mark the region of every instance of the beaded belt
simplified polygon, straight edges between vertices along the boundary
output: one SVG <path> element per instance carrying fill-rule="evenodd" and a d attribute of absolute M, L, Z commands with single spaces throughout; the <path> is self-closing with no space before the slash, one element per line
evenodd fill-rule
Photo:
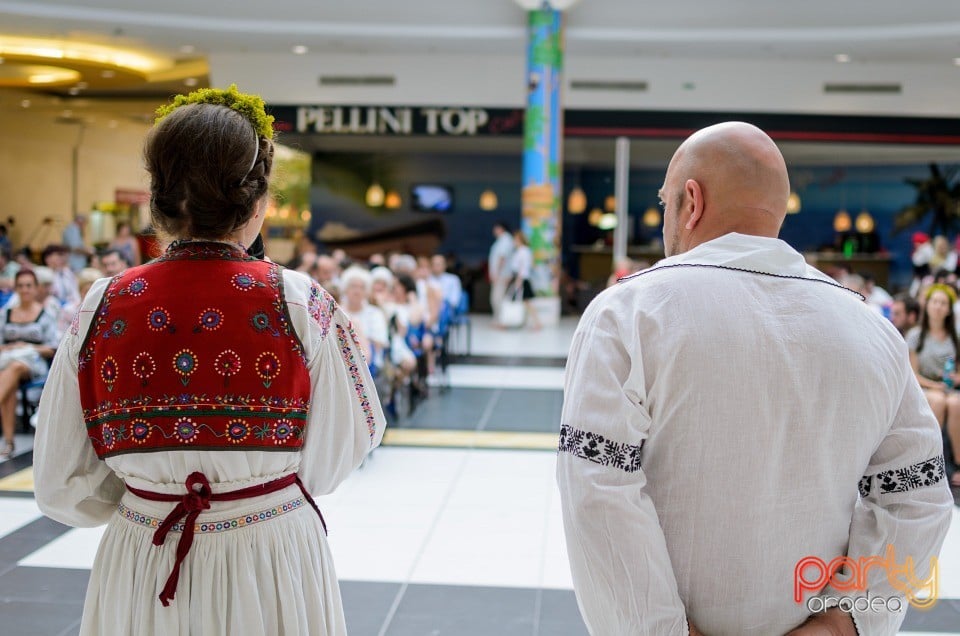
<path fill-rule="evenodd" d="M 303 507 L 307 502 L 305 498 L 301 496 L 284 503 L 248 514 L 221 520 L 204 522 L 198 522 L 194 524 L 194 534 L 205 534 L 222 532 L 247 527 L 265 521 L 273 519 Z M 118 509 L 118 514 L 127 521 L 155 530 L 162 524 L 164 518 L 152 517 L 133 509 L 120 502 Z M 184 532 L 185 523 L 179 522 L 170 527 L 170 532 Z"/>
<path fill-rule="evenodd" d="M 187 493 L 180 495 L 159 493 L 138 489 L 127 485 L 127 490 L 141 498 L 152 501 L 177 502 L 176 506 L 164 520 L 159 521 L 152 541 L 155 546 L 162 546 L 168 532 L 179 528 L 181 535 L 176 547 L 176 558 L 172 571 L 158 597 L 165 608 L 174 597 L 182 562 L 192 546 L 194 533 L 206 526 L 208 531 L 216 532 L 218 522 L 198 524 L 197 519 L 203 510 L 209 510 L 211 501 L 234 501 L 252 498 L 276 492 L 295 484 L 300 488 L 304 500 L 310 504 L 317 513 L 326 533 L 326 524 L 315 502 L 295 473 L 269 482 L 232 491 L 213 493 L 208 480 L 202 472 L 194 472 L 188 476 L 185 485 Z M 222 520 L 219 531 L 225 530 Z M 259 512 L 255 521 L 261 521 Z M 263 511 L 265 521 L 268 511 Z M 249 515 L 252 524 L 254 515 Z M 243 516 L 245 523 L 248 516 Z"/>

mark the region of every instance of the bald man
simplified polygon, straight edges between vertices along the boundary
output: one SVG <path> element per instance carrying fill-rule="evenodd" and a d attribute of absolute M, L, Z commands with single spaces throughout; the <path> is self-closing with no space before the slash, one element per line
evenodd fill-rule
<path fill-rule="evenodd" d="M 660 194 L 663 203 L 665 259 L 599 295 L 582 317 L 568 357 L 558 468 L 567 545 L 578 602 L 591 635 L 666 636 L 896 634 L 909 602 L 936 580 L 931 558 L 938 554 L 949 524 L 953 502 L 945 480 L 940 431 L 912 372 L 905 343 L 896 330 L 857 295 L 806 264 L 802 256 L 778 238 L 790 188 L 785 163 L 773 140 L 750 124 L 731 122 L 699 130 L 680 146 L 669 165 Z M 910 585 L 892 585 L 886 574 L 912 562 Z M 847 574 L 832 572 L 846 562 Z"/>

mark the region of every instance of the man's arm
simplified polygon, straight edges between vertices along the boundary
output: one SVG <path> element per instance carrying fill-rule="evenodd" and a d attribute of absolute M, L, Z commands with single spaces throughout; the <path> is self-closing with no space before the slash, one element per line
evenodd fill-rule
<path fill-rule="evenodd" d="M 847 556 L 861 564 L 860 559 L 871 559 L 878 564 L 867 568 L 866 593 L 870 597 L 900 597 L 904 611 L 861 611 L 855 608 L 851 613 L 860 636 L 895 635 L 904 619 L 910 592 L 921 592 L 925 582 L 932 582 L 932 559 L 938 556 L 951 519 L 953 502 L 945 477 L 941 431 L 915 378 L 904 349 L 902 372 L 905 382 L 893 423 L 872 457 L 860 486 L 860 498 L 856 505 L 851 525 Z M 914 569 L 893 576 L 898 585 L 893 585 L 887 573 L 904 566 L 909 558 Z M 838 597 L 851 594 L 828 587 L 824 592 Z M 937 594 L 935 589 L 927 589 L 931 595 Z"/>
<path fill-rule="evenodd" d="M 627 352 L 615 329 L 595 300 L 582 319 L 568 357 L 558 465 L 558 477 L 570 565 L 581 612 L 591 635 L 628 634 L 635 636 L 688 636 L 688 626 L 654 503 L 643 490 L 647 480 L 640 463 L 640 450 L 651 422 L 634 387 L 643 387 L 642 369 L 636 360 L 640 352 Z"/>

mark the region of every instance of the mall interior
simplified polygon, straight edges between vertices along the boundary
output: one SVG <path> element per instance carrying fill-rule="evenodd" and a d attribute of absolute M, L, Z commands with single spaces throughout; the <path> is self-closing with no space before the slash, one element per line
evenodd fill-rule
<path fill-rule="evenodd" d="M 268 258 L 330 282 L 348 267 L 393 266 L 394 256 L 443 257 L 460 284 L 443 338 L 409 376 L 385 374 L 376 384 L 390 423 L 382 444 L 335 493 L 317 499 L 328 523 L 349 633 L 356 636 L 489 635 L 573 636 L 587 633 L 573 591 L 555 475 L 567 354 L 581 312 L 615 277 L 651 266 L 664 256 L 659 190 L 673 151 L 692 131 L 726 120 L 748 121 L 764 129 L 779 146 L 788 168 L 792 192 L 780 236 L 814 266 L 873 299 L 887 318 L 898 303 L 913 304 L 934 274 L 955 287 L 960 239 L 960 9 L 955 0 L 762 1 L 496 0 L 229 1 L 0 0 L 0 245 L 8 259 L 38 265 L 81 219 L 90 263 L 105 275 L 106 251 L 122 246 L 128 228 L 140 263 L 160 254 L 150 221 L 150 187 L 141 152 L 158 107 L 180 92 L 233 85 L 262 97 L 274 119 L 277 148 L 263 237 Z M 87 581 L 104 528 L 73 529 L 42 516 L 33 495 L 34 412 L 43 378 L 24 386 L 18 401 L 15 451 L 0 462 L 0 635 L 65 636 L 79 633 Z M 535 296 L 524 324 L 504 328 L 493 316 L 489 257 L 497 222 L 524 233 L 533 250 Z M 901 634 L 960 634 L 960 487 L 941 558 L 939 602 L 929 611 L 908 610 Z M 545 37 L 534 15 L 549 12 L 556 20 Z M 10 274 L 3 268 L 0 295 L 13 296 Z"/>

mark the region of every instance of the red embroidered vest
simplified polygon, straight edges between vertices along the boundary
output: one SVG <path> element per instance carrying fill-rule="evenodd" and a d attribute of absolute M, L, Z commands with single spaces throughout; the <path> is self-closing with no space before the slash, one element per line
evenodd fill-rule
<path fill-rule="evenodd" d="M 164 256 L 152 263 L 128 270 L 111 281 L 88 330 L 79 358 L 79 389 L 88 435 L 99 458 L 123 453 L 165 450 L 295 450 L 302 445 L 311 388 L 302 345 L 291 324 L 283 294 L 282 268 L 250 257 L 238 249 L 226 244 L 188 242 L 171 247 Z"/>

